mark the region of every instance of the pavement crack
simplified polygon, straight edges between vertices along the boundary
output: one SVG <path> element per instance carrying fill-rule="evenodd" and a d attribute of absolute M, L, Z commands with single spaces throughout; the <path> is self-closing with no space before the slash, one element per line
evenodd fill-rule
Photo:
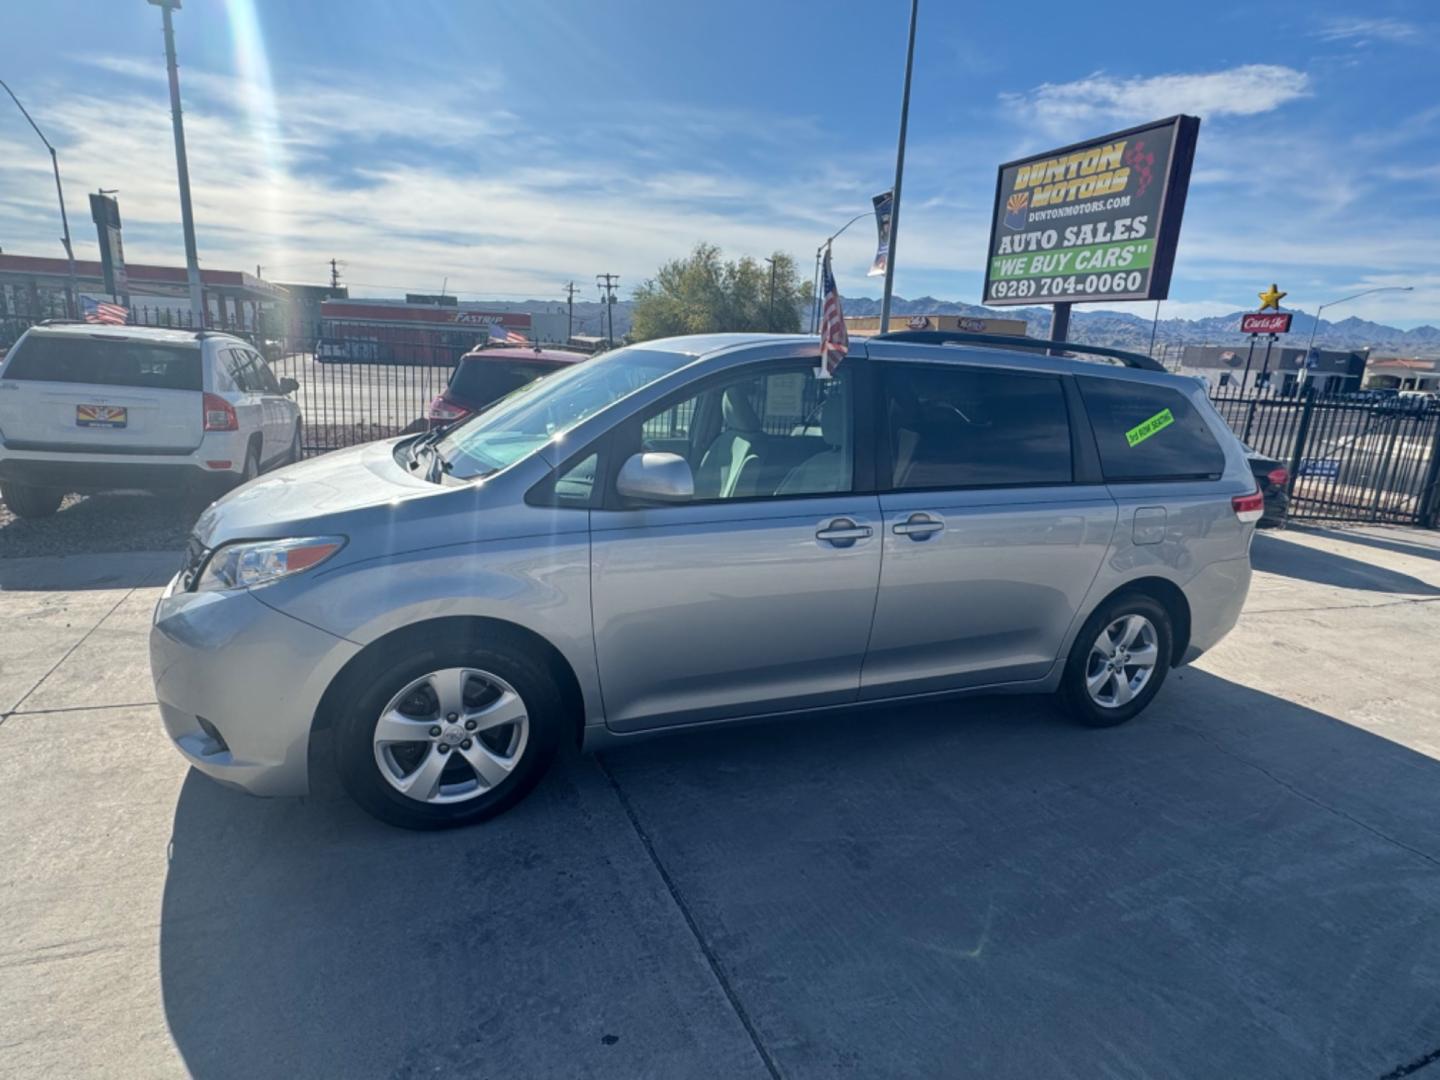
<path fill-rule="evenodd" d="M 20 708 L 73 653 L 123 604 L 136 592 L 138 587 L 132 587 L 125 592 L 105 614 L 68 649 L 64 652 L 51 668 L 27 690 L 11 709 L 0 715 L 0 724 L 4 723 L 7 718 L 20 710 Z"/>
<path fill-rule="evenodd" d="M 1440 1060 L 1440 1049 L 1436 1049 L 1410 1062 L 1401 1065 L 1379 1077 L 1378 1080 L 1400 1080 L 1415 1073 Z"/>
<path fill-rule="evenodd" d="M 665 867 L 628 797 L 600 756 L 596 754 L 595 761 L 614 792 L 656 871 L 660 876 L 717 982 L 773 1080 L 782 1080 L 782 1073 L 764 1044 L 754 1024 L 726 975 L 717 955 L 713 951 L 701 933 L 697 923 L 677 885 Z"/>
<path fill-rule="evenodd" d="M 157 705 L 155 698 L 146 701 L 109 703 L 96 705 L 87 705 L 65 706 L 42 709 L 27 710 L 15 709 L 0 714 L 0 722 L 13 716 L 41 716 L 58 713 L 66 713 L 80 711 L 89 711 L 143 707 Z"/>
<path fill-rule="evenodd" d="M 1297 613 L 1358 610 L 1372 610 L 1412 605 L 1432 604 L 1440 601 L 1440 596 L 1435 597 L 1411 597 L 1394 601 L 1371 603 L 1328 605 L 1323 606 L 1269 609 L 1247 609 L 1242 614 L 1242 618 L 1259 615 L 1281 615 Z"/>
<path fill-rule="evenodd" d="M 1440 869 L 1440 858 L 1389 835 L 1359 818 L 1336 806 L 1332 805 L 1289 782 L 1257 762 L 1225 747 L 1198 728 L 1181 725 L 1186 730 L 1190 732 L 1219 752 L 1257 771 L 1295 795 L 1330 813 L 1363 829 L 1377 838 L 1414 855 Z"/>

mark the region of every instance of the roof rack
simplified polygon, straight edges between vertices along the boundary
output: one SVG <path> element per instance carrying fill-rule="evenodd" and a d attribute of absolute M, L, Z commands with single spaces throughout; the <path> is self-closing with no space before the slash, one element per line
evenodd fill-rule
<path fill-rule="evenodd" d="M 1074 342 L 1034 338 L 1028 336 L 991 334 L 962 331 L 933 331 L 905 330 L 869 336 L 868 340 L 933 344 L 969 344 L 997 346 L 1043 352 L 1069 352 L 1095 355 L 1118 361 L 1131 368 L 1162 372 L 1166 371 L 1163 365 L 1151 357 L 1126 350 Z"/>

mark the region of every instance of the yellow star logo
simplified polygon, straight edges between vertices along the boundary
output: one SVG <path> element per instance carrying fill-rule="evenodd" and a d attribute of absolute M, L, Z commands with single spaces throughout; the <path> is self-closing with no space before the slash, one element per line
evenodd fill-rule
<path fill-rule="evenodd" d="M 1267 309 L 1279 310 L 1280 301 L 1289 294 L 1279 290 L 1276 284 L 1272 283 L 1268 290 L 1260 292 L 1258 296 L 1262 302 L 1259 310 L 1263 312 Z"/>

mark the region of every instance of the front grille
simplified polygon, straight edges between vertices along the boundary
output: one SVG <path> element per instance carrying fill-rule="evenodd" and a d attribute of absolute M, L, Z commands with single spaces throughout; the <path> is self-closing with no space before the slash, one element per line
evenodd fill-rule
<path fill-rule="evenodd" d="M 181 568 L 181 581 L 183 588 L 187 591 L 193 591 L 201 569 L 208 554 L 207 550 L 197 537 L 191 536 L 188 540 Z"/>

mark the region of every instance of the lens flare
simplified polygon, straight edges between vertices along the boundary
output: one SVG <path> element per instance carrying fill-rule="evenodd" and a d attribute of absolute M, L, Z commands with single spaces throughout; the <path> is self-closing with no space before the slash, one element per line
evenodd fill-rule
<path fill-rule="evenodd" d="M 265 43 L 254 0 L 224 0 L 232 39 L 234 64 L 247 124 L 263 174 L 263 187 L 257 211 L 255 244 L 264 254 L 260 261 L 277 267 L 283 263 L 284 214 L 287 185 L 287 172 L 273 84 Z"/>

